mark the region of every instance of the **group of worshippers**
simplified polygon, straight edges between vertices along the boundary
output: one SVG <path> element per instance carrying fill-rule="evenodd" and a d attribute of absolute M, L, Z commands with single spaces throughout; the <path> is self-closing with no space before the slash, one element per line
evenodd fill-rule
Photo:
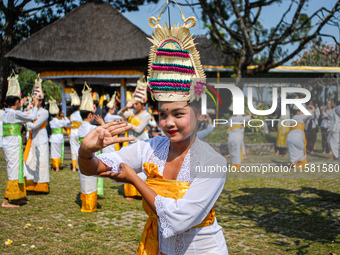
<path fill-rule="evenodd" d="M 313 154 L 315 149 L 318 126 L 320 123 L 322 138 L 322 153 L 329 153 L 333 155 L 329 160 L 334 160 L 339 158 L 339 146 L 340 118 L 340 106 L 336 106 L 334 100 L 328 101 L 326 107 L 320 110 L 315 103 L 311 99 L 305 106 L 308 110 L 310 115 L 303 114 L 301 110 L 295 106 L 291 109 L 287 106 L 285 115 L 281 115 L 277 125 L 276 155 L 287 151 L 289 155 L 289 159 L 291 166 L 300 167 L 304 167 L 307 163 L 307 153 Z M 240 170 L 244 155 L 244 127 L 251 117 L 251 114 L 248 110 L 248 115 L 233 115 L 228 121 L 229 126 L 228 147 L 231 166 L 236 170 Z M 284 122 L 290 119 L 294 120 L 290 122 Z M 281 125 L 283 121 L 286 125 Z"/>
<path fill-rule="evenodd" d="M 147 125 L 157 126 L 155 120 L 151 121 L 151 116 L 145 109 L 147 98 L 147 83 L 143 75 L 138 81 L 133 98 L 129 103 L 115 115 L 116 97 L 116 91 L 106 105 L 107 113 L 104 118 L 95 114 L 96 109 L 92 95 L 92 90 L 85 81 L 81 102 L 76 91 L 70 92 L 72 112 L 68 119 L 60 110 L 55 99 L 49 97 L 49 110 L 43 109 L 44 95 L 39 74 L 35 82 L 33 93 L 33 97 L 29 97 L 26 111 L 21 111 L 27 101 L 26 97 L 22 99 L 17 75 L 13 74 L 8 78 L 9 87 L 6 96 L 6 108 L 3 114 L 3 133 L 2 145 L 7 165 L 8 179 L 4 201 L 1 207 L 16 207 L 29 202 L 26 198 L 26 191 L 32 193 L 49 193 L 49 159 L 51 157 L 52 169 L 59 173 L 64 157 L 64 127 L 71 127 L 70 136 L 70 141 L 72 164 L 72 171 L 76 172 L 78 168 L 78 150 L 81 142 L 87 134 L 98 126 L 91 124 L 95 119 L 99 125 L 115 121 L 125 120 L 134 127 L 122 136 L 135 138 L 134 142 L 148 139 Z M 97 195 L 104 195 L 103 179 L 91 176 L 85 176 L 79 171 L 82 205 L 81 212 L 94 212 L 97 207 Z M 131 200 L 142 195 L 131 185 L 126 184 L 124 188 L 126 199 Z M 122 147 L 129 146 L 129 141 L 124 143 L 111 145 L 103 148 L 102 153 L 117 151 Z M 28 131 L 26 147 L 24 153 L 21 135 L 21 124 L 25 124 Z M 49 125 L 52 131 L 49 140 L 46 128 L 50 113 L 51 119 Z M 141 173 L 140 177 L 145 180 L 145 174 Z M 49 158 L 49 145 L 50 141 L 51 154 Z"/>
<path fill-rule="evenodd" d="M 339 148 L 340 106 L 337 107 L 334 100 L 328 101 L 326 107 L 320 110 L 317 104 L 314 104 L 313 100 L 311 100 L 305 105 L 311 115 L 305 115 L 301 110 L 296 107 L 289 109 L 287 106 L 286 115 L 281 116 L 278 126 L 278 132 L 276 144 L 277 148 L 278 148 L 277 155 L 279 154 L 279 150 L 286 149 L 289 155 L 289 158 L 291 165 L 303 168 L 307 163 L 307 153 L 313 154 L 316 146 L 316 141 L 318 126 L 321 126 L 322 144 L 322 154 L 329 153 L 333 155 L 329 160 L 334 160 L 339 158 Z M 286 119 L 292 119 L 297 123 L 287 123 L 287 125 L 295 125 L 294 127 L 282 126 L 280 122 Z"/>
<path fill-rule="evenodd" d="M 6 95 L 6 108 L 3 117 L 3 133 L 2 146 L 7 166 L 8 179 L 3 202 L 1 207 L 17 207 L 28 202 L 26 199 L 26 191 L 38 192 L 45 193 L 49 193 L 49 150 L 48 137 L 46 128 L 49 112 L 43 108 L 44 100 L 44 96 L 41 85 L 42 81 L 38 75 L 34 85 L 32 101 L 32 110 L 24 112 L 20 111 L 28 98 L 21 99 L 21 92 L 17 74 L 12 74 L 8 79 L 8 89 Z M 26 123 L 29 130 L 29 136 L 24 153 L 21 133 L 21 124 Z"/>

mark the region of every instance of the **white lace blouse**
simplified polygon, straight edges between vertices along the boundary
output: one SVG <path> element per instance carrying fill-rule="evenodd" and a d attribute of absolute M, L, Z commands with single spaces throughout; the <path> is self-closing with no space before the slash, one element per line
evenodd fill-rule
<path fill-rule="evenodd" d="M 222 232 L 222 228 L 218 225 L 217 220 L 211 225 L 203 228 L 193 228 L 193 226 L 200 224 L 211 210 L 223 189 L 226 175 L 223 171 L 211 173 L 206 171 L 210 166 L 210 169 L 221 169 L 227 165 L 225 158 L 218 154 L 206 143 L 196 139 L 186 156 L 176 180 L 191 183 L 190 187 L 182 199 L 177 200 L 156 195 L 155 203 L 158 219 L 158 224 L 160 252 L 170 255 L 175 254 L 228 254 L 226 243 Z M 138 173 L 144 171 L 142 168 L 143 163 L 148 162 L 157 164 L 159 173 L 163 175 L 164 168 L 168 155 L 170 142 L 167 137 L 157 137 L 144 141 L 140 141 L 127 147 L 122 148 L 120 151 L 103 154 L 96 157 L 106 165 L 112 168 L 112 172 L 119 172 L 119 163 L 124 163 L 130 166 Z"/>

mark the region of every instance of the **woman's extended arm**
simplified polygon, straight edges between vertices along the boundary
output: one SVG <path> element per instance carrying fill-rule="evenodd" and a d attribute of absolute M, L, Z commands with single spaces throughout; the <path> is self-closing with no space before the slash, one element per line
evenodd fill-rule
<path fill-rule="evenodd" d="M 120 143 L 128 141 L 133 141 L 135 138 L 129 137 L 114 138 L 117 135 L 132 128 L 125 123 L 111 122 L 98 127 L 93 130 L 85 137 L 80 146 L 79 151 L 78 161 L 81 172 L 85 175 L 97 175 L 103 172 L 112 170 L 107 166 L 95 157 L 94 158 L 94 153 L 100 150 L 105 147 L 114 143 Z"/>

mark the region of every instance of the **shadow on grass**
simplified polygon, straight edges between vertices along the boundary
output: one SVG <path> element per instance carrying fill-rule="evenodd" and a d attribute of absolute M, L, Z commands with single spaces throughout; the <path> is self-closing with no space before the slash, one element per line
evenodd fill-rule
<path fill-rule="evenodd" d="M 118 195 L 122 196 L 126 196 L 124 194 L 124 185 L 115 186 L 117 185 L 113 186 L 111 186 L 111 189 L 117 190 L 118 194 Z"/>
<path fill-rule="evenodd" d="M 295 250 L 299 254 L 306 254 L 307 247 L 301 246 L 297 247 L 300 243 L 299 239 L 322 243 L 329 243 L 335 240 L 339 234 L 340 224 L 339 218 L 334 216 L 334 210 L 340 210 L 340 194 L 309 187 L 301 187 L 301 190 L 292 190 L 276 188 L 244 188 L 239 190 L 247 194 L 238 196 L 233 198 L 229 197 L 229 202 L 233 204 L 236 208 L 227 213 L 245 217 L 252 221 L 256 222 L 258 227 L 264 229 L 268 233 L 276 233 L 291 238 L 296 238 L 295 246 L 290 246 L 293 244 L 283 243 L 273 243 L 282 247 L 287 247 L 287 251 Z"/>

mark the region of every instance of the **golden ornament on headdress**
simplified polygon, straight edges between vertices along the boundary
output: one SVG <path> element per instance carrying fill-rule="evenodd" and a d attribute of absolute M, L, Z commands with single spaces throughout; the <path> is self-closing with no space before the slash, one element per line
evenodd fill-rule
<path fill-rule="evenodd" d="M 142 103 L 146 103 L 147 101 L 147 88 L 148 84 L 145 79 L 145 77 L 144 75 L 137 80 L 137 85 L 135 91 L 133 95 L 134 99 Z"/>
<path fill-rule="evenodd" d="M 194 93 L 194 85 L 193 80 L 199 81 L 204 84 L 205 75 L 200 61 L 200 57 L 189 29 L 195 26 L 196 22 L 196 17 L 190 17 L 186 19 L 178 5 L 184 25 L 180 25 L 175 23 L 173 27 L 165 23 L 165 26 L 159 24 L 163 11 L 168 4 L 168 0 L 157 19 L 151 16 L 149 19 L 149 25 L 154 29 L 153 33 L 149 39 L 153 44 L 150 49 L 148 73 L 148 82 L 151 92 L 152 97 L 159 101 L 191 101 L 200 97 L 200 94 Z"/>

